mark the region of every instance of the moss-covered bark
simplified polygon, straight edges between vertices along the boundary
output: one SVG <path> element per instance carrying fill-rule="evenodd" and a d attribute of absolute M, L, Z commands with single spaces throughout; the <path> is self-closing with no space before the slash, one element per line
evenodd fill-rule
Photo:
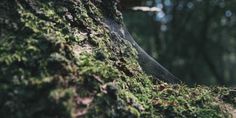
<path fill-rule="evenodd" d="M 127 41 L 123 40 L 114 40 L 112 34 L 102 21 L 106 18 L 110 18 L 119 23 L 122 23 L 122 18 L 120 13 L 116 8 L 116 1 L 112 0 L 9 0 L 3 0 L 0 4 L 0 114 L 2 118 L 40 118 L 55 117 L 59 118 L 80 117 L 151 117 L 202 117 L 206 118 L 226 117 L 230 117 L 230 108 L 228 103 L 234 103 L 234 94 L 225 88 L 211 88 L 198 86 L 194 88 L 189 88 L 184 85 L 171 85 L 161 82 L 157 82 L 143 72 L 138 63 L 137 58 L 137 53 Z"/>

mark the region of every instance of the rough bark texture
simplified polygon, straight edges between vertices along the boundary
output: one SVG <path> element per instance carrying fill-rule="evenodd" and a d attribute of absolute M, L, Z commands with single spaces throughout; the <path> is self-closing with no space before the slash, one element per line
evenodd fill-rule
<path fill-rule="evenodd" d="M 234 103 L 234 94 L 225 88 L 209 88 L 200 86 L 193 88 L 189 88 L 184 85 L 171 85 L 161 82 L 157 82 L 143 72 L 138 63 L 137 58 L 137 52 L 132 47 L 128 41 L 115 39 L 111 32 L 102 21 L 106 18 L 112 19 L 118 23 L 122 23 L 122 18 L 120 13 L 116 8 L 117 1 L 111 0 L 10 0 L 4 0 L 0 2 L 0 114 L 2 118 L 48 118 L 91 117 L 148 117 L 146 118 L 155 117 L 210 117 L 214 118 L 219 117 L 231 117 L 228 103 Z"/>

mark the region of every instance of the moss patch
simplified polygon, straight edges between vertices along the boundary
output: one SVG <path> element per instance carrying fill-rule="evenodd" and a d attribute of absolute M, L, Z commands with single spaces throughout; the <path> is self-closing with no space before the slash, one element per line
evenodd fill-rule
<path fill-rule="evenodd" d="M 2 117 L 16 117 L 20 118 L 43 117 L 77 117 L 81 116 L 86 117 L 145 117 L 149 118 L 162 117 L 204 117 L 202 118 L 230 117 L 229 107 L 224 107 L 226 103 L 231 104 L 235 103 L 234 99 L 235 97 L 229 89 L 225 88 L 212 88 L 200 86 L 190 88 L 183 84 L 177 85 L 170 85 L 163 82 L 160 82 L 145 74 L 140 67 L 137 60 L 137 53 L 132 47 L 128 41 L 120 40 L 114 40 L 110 31 L 102 22 L 103 17 L 109 17 L 114 19 L 118 22 L 122 22 L 122 18 L 116 7 L 110 7 L 116 5 L 115 1 L 106 0 L 102 1 L 70 0 L 55 1 L 39 0 L 25 0 L 19 1 L 5 1 L 0 4 L 0 32 L 0 92 L 0 113 Z M 110 11 L 105 12 L 108 8 Z"/>

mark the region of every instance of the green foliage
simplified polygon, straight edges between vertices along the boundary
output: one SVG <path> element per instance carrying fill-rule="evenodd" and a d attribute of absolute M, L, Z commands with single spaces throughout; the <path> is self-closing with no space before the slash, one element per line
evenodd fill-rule
<path fill-rule="evenodd" d="M 162 10 L 159 12 L 147 12 L 127 10 L 123 11 L 125 21 L 129 30 L 136 40 L 148 53 L 154 57 L 174 74 L 188 84 L 195 85 L 193 84 L 216 85 L 234 86 L 236 84 L 235 66 L 236 59 L 235 58 L 235 16 L 236 10 L 234 6 L 235 2 L 234 0 L 229 1 L 221 0 L 143 0 L 143 2 L 130 0 L 121 0 L 123 7 L 128 9 L 134 6 L 143 6 L 158 7 Z M 124 4 L 128 2 L 130 4 Z"/>

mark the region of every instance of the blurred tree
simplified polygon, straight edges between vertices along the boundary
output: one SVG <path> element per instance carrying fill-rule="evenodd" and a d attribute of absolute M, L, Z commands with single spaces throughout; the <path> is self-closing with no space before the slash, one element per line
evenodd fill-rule
<path fill-rule="evenodd" d="M 136 12 L 129 10 L 123 10 L 125 20 L 130 31 L 147 52 L 156 58 L 161 63 L 169 69 L 182 80 L 190 84 L 194 84 L 194 83 L 211 85 L 215 84 L 226 85 L 232 85 L 236 83 L 234 70 L 236 67 L 236 46 L 235 48 L 236 38 L 235 33 L 236 17 L 235 13 L 236 9 L 234 6 L 236 1 L 232 0 L 231 1 L 219 0 L 206 0 L 208 1 L 200 0 L 147 0 L 143 3 L 130 0 L 121 0 L 121 4 L 124 1 L 129 2 L 127 1 L 133 2 L 131 5 L 139 6 L 143 5 L 161 8 L 161 12 L 152 13 L 150 12 Z M 130 5 L 123 7 L 131 7 Z"/>

